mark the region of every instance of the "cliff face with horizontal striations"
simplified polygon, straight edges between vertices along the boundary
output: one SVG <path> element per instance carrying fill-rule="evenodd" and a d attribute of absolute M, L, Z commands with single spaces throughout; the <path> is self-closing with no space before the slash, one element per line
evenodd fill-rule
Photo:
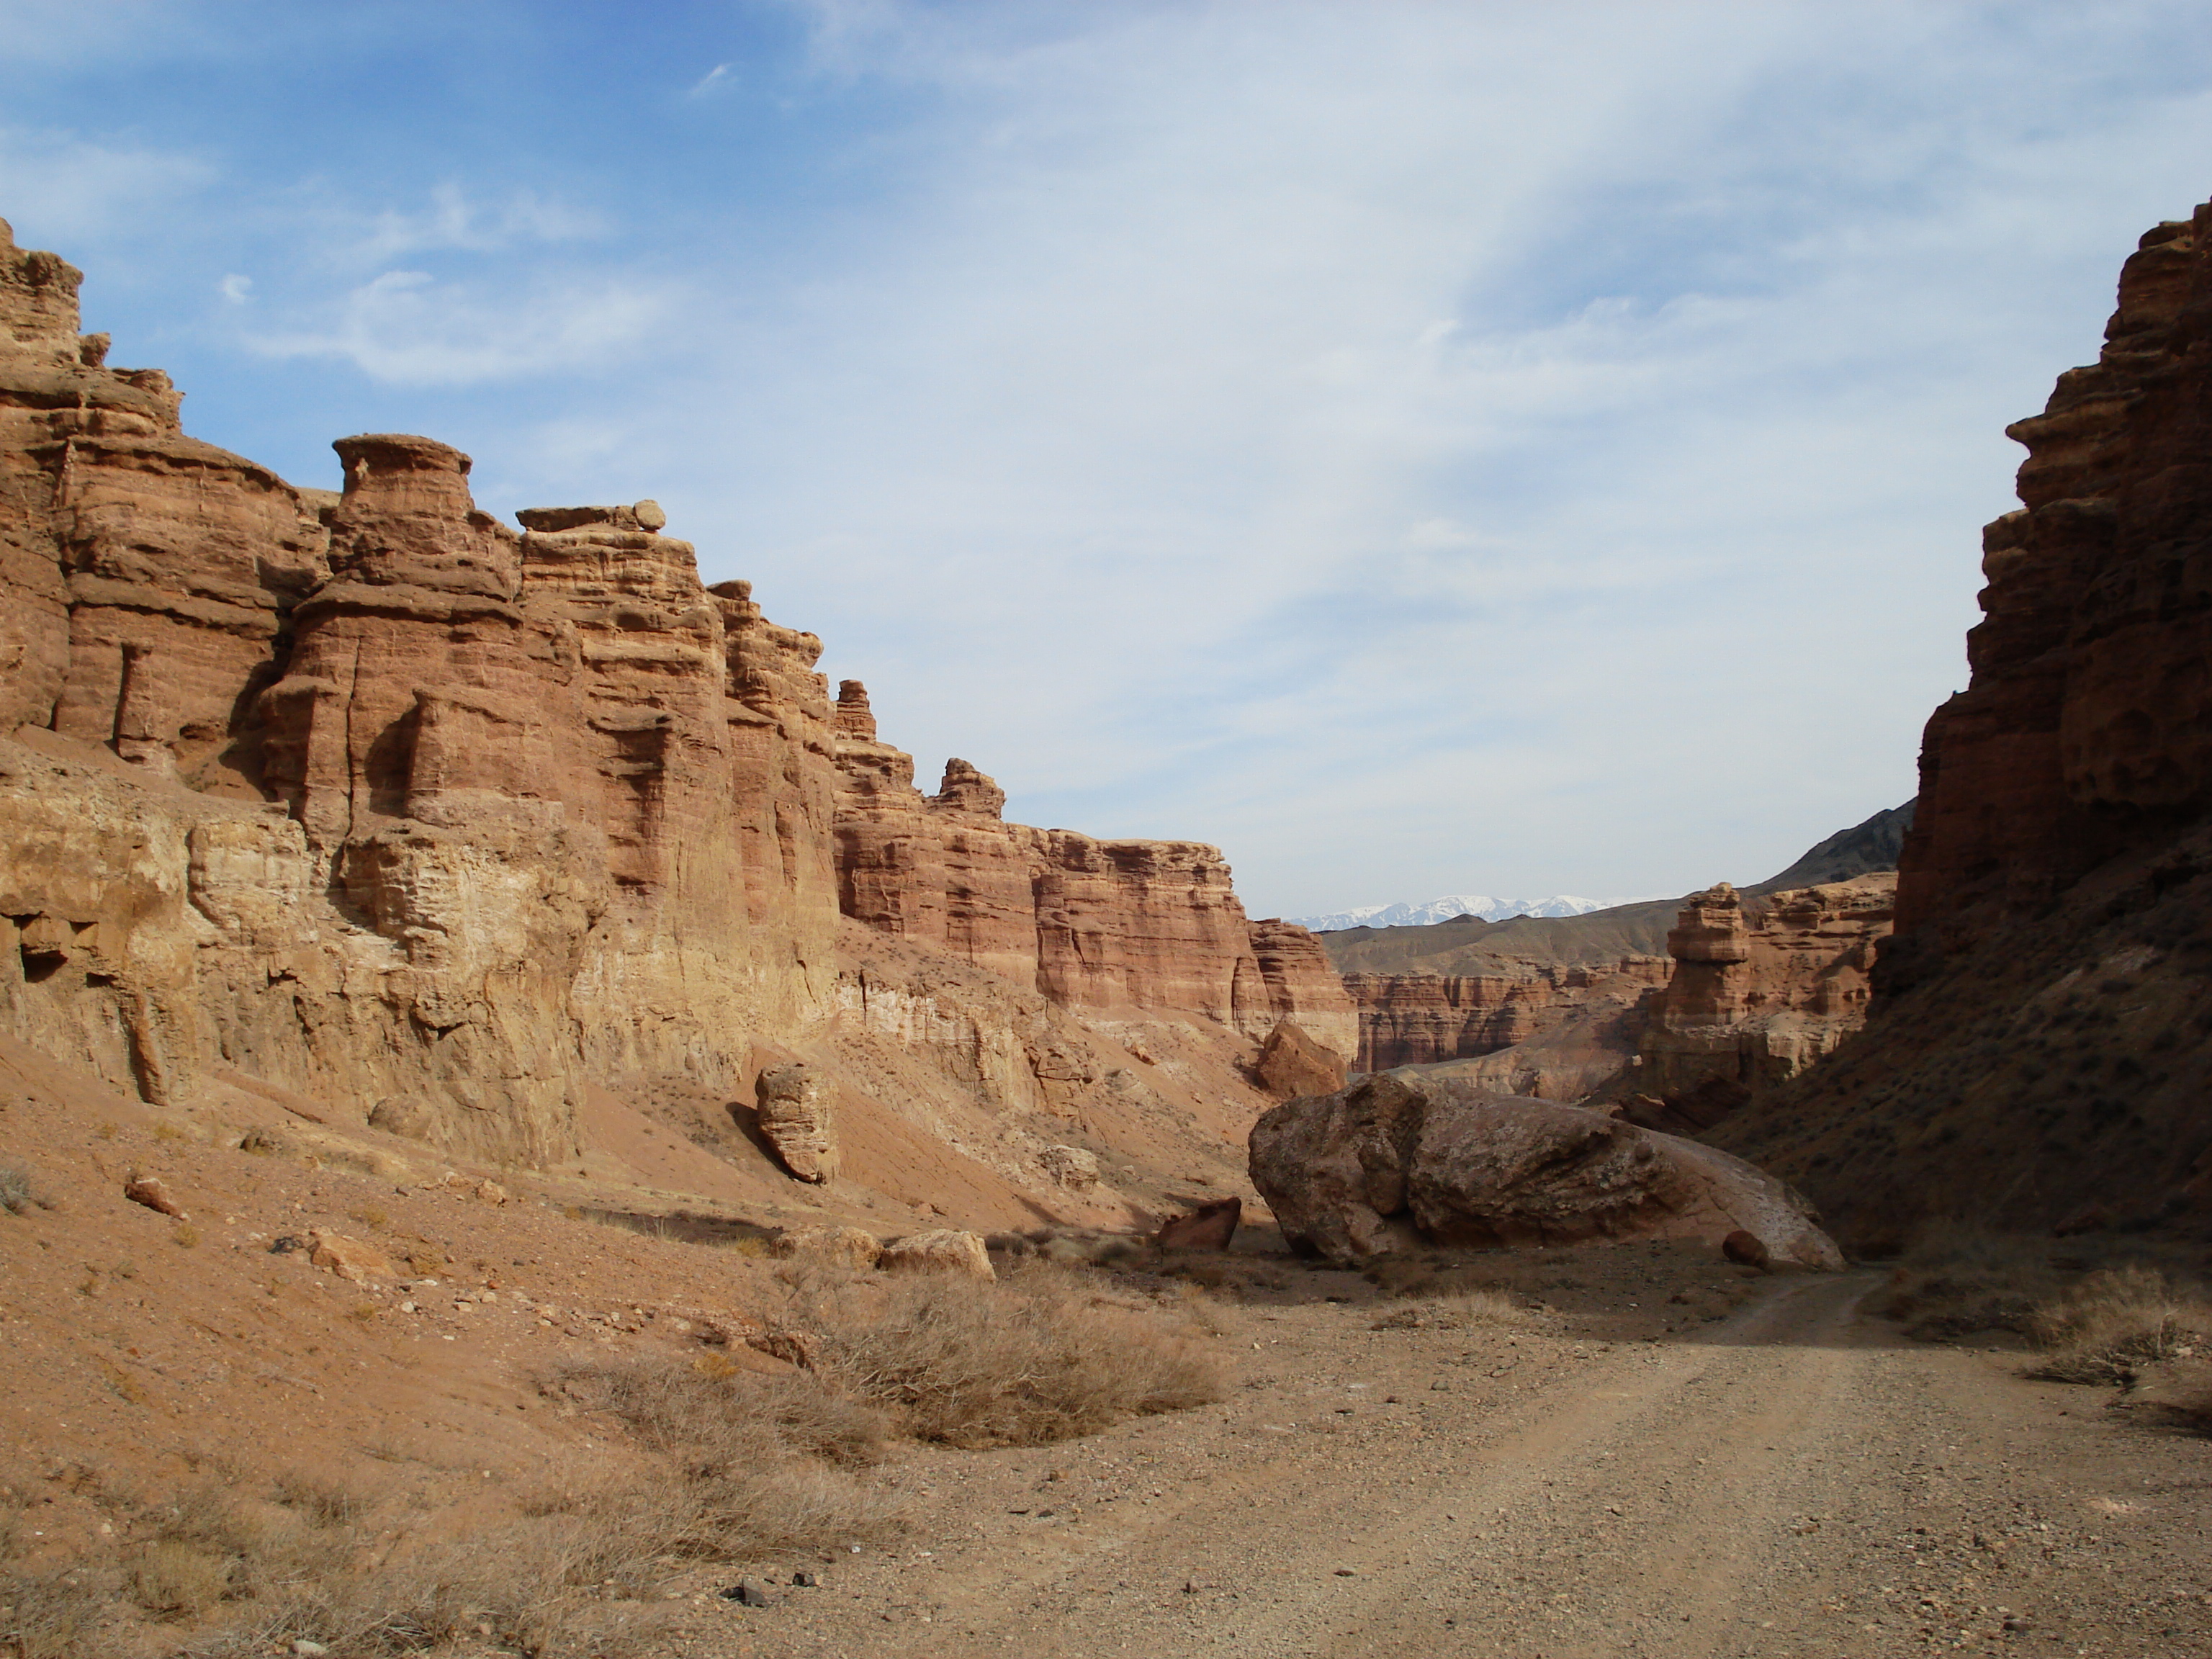
<path fill-rule="evenodd" d="M 2045 411 L 2008 428 L 2029 451 L 2018 475 L 2021 506 L 1984 532 L 1983 621 L 1968 636 L 1972 684 L 1935 712 L 1925 732 L 1917 812 L 1901 854 L 1895 932 L 1876 963 L 1875 1014 L 1866 1036 L 1726 1127 L 1730 1143 L 1791 1176 L 1868 1236 L 1893 1237 L 1922 1213 L 1973 1214 L 2002 1225 L 2046 1224 L 2087 1205 L 2139 1222 L 2201 1215 L 2212 1194 L 2212 1126 L 2201 1104 L 2212 1024 L 2203 975 L 2212 935 L 2212 204 L 2148 234 L 2124 267 L 2100 361 L 2061 375 Z"/>
<path fill-rule="evenodd" d="M 864 685 L 843 681 L 835 718 L 841 783 L 836 817 L 840 898 L 845 914 L 880 932 L 932 944 L 1078 1010 L 1194 1012 L 1258 1041 L 1288 1018 L 1325 1047 L 1348 1056 L 1355 1044 L 1357 1015 L 1314 936 L 1288 922 L 1247 919 L 1218 850 L 1199 842 L 1109 840 L 1003 822 L 1004 791 L 966 761 L 949 761 L 938 793 L 925 796 L 915 785 L 913 757 L 880 739 Z"/>
<path fill-rule="evenodd" d="M 1884 872 L 1845 882 L 1771 893 L 1749 905 L 1726 883 L 1692 897 L 1668 940 L 1674 971 L 1648 1011 L 1640 1043 L 1637 1088 L 1678 1114 L 1682 1128 L 1702 1129 L 1741 1104 L 1755 1089 L 1792 1079 L 1865 1024 L 1875 951 L 1893 922 L 1895 876 Z"/>
<path fill-rule="evenodd" d="M 744 1103 L 762 1067 L 796 1057 L 824 1066 L 824 1095 L 874 1089 L 922 1116 L 976 1191 L 1048 1190 L 1066 1139 L 1225 1146 L 1265 1102 L 1237 1073 L 1283 1018 L 1349 1053 L 1351 1005 L 1308 935 L 1243 918 L 1218 854 L 1192 843 L 1110 842 L 1004 823 L 1002 791 L 963 761 L 925 798 L 903 754 L 880 743 L 858 684 L 832 705 L 814 636 L 768 621 L 744 581 L 708 586 L 656 505 L 532 508 L 513 530 L 474 506 L 468 456 L 424 437 L 374 434 L 339 441 L 343 491 L 311 491 L 183 434 L 166 376 L 105 367 L 105 338 L 78 334 L 74 269 L 0 234 L 0 1027 L 161 1105 L 274 1086 L 331 1113 L 477 1156 L 544 1165 L 575 1156 L 593 1090 L 667 1081 Z M 1126 1024 L 1170 1020 L 1152 1080 L 1095 1012 Z M 918 1167 L 914 1146 L 887 1130 L 848 1151 L 847 1169 Z M 859 948 L 854 922 L 922 952 Z"/>
<path fill-rule="evenodd" d="M 1614 962 L 1521 965 L 1520 971 L 1467 975 L 1347 973 L 1344 983 L 1359 1007 L 1361 1025 L 1358 1070 L 1371 1072 L 1479 1057 L 1523 1043 L 1560 1026 L 1581 1012 L 1599 986 L 1615 991 L 1622 981 L 1655 990 L 1666 983 L 1671 965 L 1665 957 L 1632 957 Z"/>

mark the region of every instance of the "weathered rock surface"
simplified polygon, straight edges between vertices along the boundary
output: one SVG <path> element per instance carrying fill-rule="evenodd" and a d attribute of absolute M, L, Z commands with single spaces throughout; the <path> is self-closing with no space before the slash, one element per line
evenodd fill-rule
<path fill-rule="evenodd" d="M 811 1258 L 855 1270 L 873 1269 L 878 1264 L 883 1248 L 880 1240 L 865 1230 L 848 1226 L 823 1226 L 785 1230 L 771 1242 L 772 1253 L 781 1258 Z"/>
<path fill-rule="evenodd" d="M 1697 1237 L 1717 1245 L 1739 1229 L 1757 1235 L 1776 1259 L 1812 1267 L 1841 1267 L 1842 1259 L 1801 1199 L 1773 1177 L 1726 1153 L 1578 1108 L 1486 1093 L 1450 1081 L 1395 1072 L 1365 1079 L 1336 1095 L 1297 1100 L 1270 1110 L 1255 1127 L 1250 1141 L 1250 1176 L 1291 1241 L 1340 1263 L 1364 1260 L 1419 1240 L 1469 1248 L 1565 1244 L 1595 1238 Z"/>
<path fill-rule="evenodd" d="M 818 1184 L 834 1179 L 842 1165 L 833 1112 L 817 1071 L 803 1062 L 792 1062 L 763 1069 L 756 1080 L 757 1125 L 790 1173 L 800 1180 Z"/>
<path fill-rule="evenodd" d="M 1267 1093 L 1279 1101 L 1304 1095 L 1328 1093 L 1344 1086 L 1347 1070 L 1340 1055 L 1315 1042 L 1293 1019 L 1285 1018 L 1279 1022 L 1264 1043 L 1254 1067 L 1255 1078 Z"/>
<path fill-rule="evenodd" d="M 310 491 L 183 434 L 166 376 L 106 368 L 102 337 L 78 335 L 74 269 L 0 234 L 0 1027 L 155 1103 L 189 1103 L 234 1077 L 325 1103 L 340 1127 L 374 1126 L 465 1154 L 543 1166 L 578 1154 L 585 1103 L 599 1087 L 741 1091 L 763 1051 L 804 1057 L 878 1091 L 945 1160 L 1041 1197 L 1068 1196 L 1036 1155 L 1073 1133 L 1219 1147 L 1262 1103 L 1240 1073 L 1284 1018 L 1349 1054 L 1352 1008 L 1310 935 L 1243 917 L 1218 853 L 1192 843 L 1109 842 L 1003 823 L 1003 792 L 963 761 L 928 798 L 912 789 L 910 760 L 880 743 L 858 685 L 832 706 L 815 636 L 770 623 L 743 580 L 702 586 L 693 553 L 653 502 L 526 509 L 519 534 L 474 507 L 468 456 L 427 438 L 388 433 L 340 440 L 343 492 Z M 935 1167 L 893 1133 L 870 1132 L 872 1168 Z M 1124 1038 L 1177 1055 L 1151 1084 L 1134 1078 Z M 856 948 L 844 913 L 931 960 Z"/>
<path fill-rule="evenodd" d="M 1242 1218 L 1242 1199 L 1233 1196 L 1202 1204 L 1184 1214 L 1169 1218 L 1155 1231 L 1154 1243 L 1161 1249 L 1229 1249 Z"/>
<path fill-rule="evenodd" d="M 1895 933 L 1879 951 L 1869 1030 L 1805 1078 L 1758 1099 L 1715 1133 L 1806 1185 L 1851 1233 L 1887 1243 L 1929 1214 L 1975 1216 L 2001 1227 L 2044 1228 L 2092 1204 L 2143 1225 L 2198 1214 L 2208 1167 L 2202 1081 L 2212 1056 L 2201 1013 L 2204 940 L 2212 930 L 2212 204 L 2148 233 L 2125 264 L 2099 362 L 2061 375 L 2045 410 L 2008 429 L 2029 451 L 2018 477 L 2021 506 L 1984 532 L 1983 620 L 1968 636 L 1972 684 L 1933 714 L 1924 736 L 1916 816 L 1901 852 Z"/>
<path fill-rule="evenodd" d="M 1648 1008 L 1639 1046 L 1638 1087 L 1703 1128 L 1746 1101 L 1754 1091 L 1796 1076 L 1865 1024 L 1875 948 L 1891 929 L 1896 878 L 1885 872 L 1841 883 L 1775 893 L 1751 904 L 1725 883 L 1691 898 L 1668 941 L 1674 968 L 1665 990 Z"/>
<path fill-rule="evenodd" d="M 984 1239 L 974 1232 L 954 1229 L 939 1229 L 908 1236 L 884 1246 L 878 1261 L 883 1271 L 896 1273 L 944 1272 L 959 1273 L 986 1281 L 996 1280 L 996 1273 L 989 1260 Z"/>
<path fill-rule="evenodd" d="M 1484 975 L 1451 975 L 1346 973 L 1343 981 L 1360 1010 L 1359 1070 L 1372 1072 L 1478 1057 L 1522 1044 L 1568 1023 L 1595 1000 L 1664 986 L 1672 969 L 1668 957 L 1632 955 L 1620 959 L 1558 964 L 1521 963 Z"/>

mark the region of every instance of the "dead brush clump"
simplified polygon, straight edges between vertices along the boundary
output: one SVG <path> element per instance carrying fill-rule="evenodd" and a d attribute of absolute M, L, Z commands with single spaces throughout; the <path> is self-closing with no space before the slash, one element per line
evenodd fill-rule
<path fill-rule="evenodd" d="M 1172 1328 L 1158 1313 L 1120 1300 L 1090 1275 L 1041 1262 L 1017 1266 L 997 1285 L 952 1274 L 928 1274 L 877 1282 L 813 1268 L 787 1273 L 791 1318 L 815 1336 L 817 1370 L 854 1395 L 889 1412 L 902 1431 L 916 1438 L 970 1448 L 1042 1444 L 1092 1433 L 1125 1417 L 1184 1409 L 1222 1397 L 1218 1372 L 1190 1336 Z"/>
<path fill-rule="evenodd" d="M 2042 1354 L 2028 1373 L 2045 1379 L 2078 1383 L 2129 1385 L 2144 1366 L 2195 1357 L 2212 1334 L 2212 1308 L 2197 1288 L 2174 1284 L 2157 1270 L 2138 1264 L 2094 1273 L 2035 1308 L 2029 1334 Z"/>
<path fill-rule="evenodd" d="M 1528 1322 L 1527 1312 L 1506 1291 L 1494 1288 L 1478 1287 L 1407 1304 L 1376 1319 L 1370 1328 L 1377 1330 L 1433 1328 L 1442 1330 L 1522 1326 Z"/>
<path fill-rule="evenodd" d="M 1866 1304 L 1869 1312 L 1902 1322 L 1908 1334 L 1923 1340 L 1943 1340 L 1984 1330 L 2001 1329 L 2031 1334 L 2038 1308 L 2057 1291 L 2062 1276 L 2050 1263 L 2048 1241 L 1994 1232 L 1960 1223 L 1943 1222 L 1923 1227 L 1900 1257 L 1886 1285 Z"/>
<path fill-rule="evenodd" d="M 879 1534 L 893 1520 L 892 1504 L 857 1474 L 878 1459 L 890 1427 L 882 1412 L 811 1375 L 767 1377 L 738 1369 L 710 1352 L 690 1363 L 670 1360 L 570 1367 L 556 1375 L 551 1385 L 589 1407 L 610 1413 L 673 1467 L 676 1480 L 550 1488 L 526 1506 L 538 1516 L 571 1520 L 571 1548 L 606 1557 L 585 1582 L 638 1579 L 651 1563 L 674 1558 L 736 1559 L 767 1549 L 854 1540 Z M 605 1535 L 595 1541 L 583 1535 L 594 1527 Z"/>

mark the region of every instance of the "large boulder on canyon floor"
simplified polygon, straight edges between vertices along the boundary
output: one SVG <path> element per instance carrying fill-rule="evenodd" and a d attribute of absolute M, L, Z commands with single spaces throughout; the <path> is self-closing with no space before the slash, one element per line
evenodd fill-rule
<path fill-rule="evenodd" d="M 1340 1262 L 1353 1262 L 1418 1242 L 1477 1248 L 1565 1244 L 1596 1239 L 1697 1238 L 1716 1245 L 1739 1230 L 1756 1235 L 1776 1262 L 1839 1269 L 1843 1259 L 1801 1196 L 1753 1166 L 1714 1149 L 1573 1106 L 1481 1091 L 1450 1080 L 1396 1071 L 1370 1076 L 1337 1093 L 1291 1101 L 1263 1115 L 1250 1133 L 1250 1175 L 1291 1243 Z"/>

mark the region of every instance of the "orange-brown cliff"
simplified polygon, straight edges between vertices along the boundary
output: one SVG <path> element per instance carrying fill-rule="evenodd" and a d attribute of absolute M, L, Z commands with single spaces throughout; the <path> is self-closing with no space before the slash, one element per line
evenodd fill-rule
<path fill-rule="evenodd" d="M 842 681 L 834 720 L 840 787 L 836 820 L 840 902 L 845 914 L 880 932 L 926 942 L 1040 991 L 1062 1006 L 1106 1012 L 1190 1011 L 1257 1040 L 1286 1019 L 1347 1060 L 1357 1044 L 1357 1014 L 1314 936 L 1289 922 L 1247 919 L 1218 849 L 1197 842 L 1098 839 L 1065 830 L 1040 830 L 1003 821 L 1004 791 L 965 760 L 948 761 L 938 793 L 925 796 L 915 785 L 913 757 L 880 739 L 864 685 Z"/>
<path fill-rule="evenodd" d="M 1725 1127 L 1729 1143 L 1792 1176 L 1870 1236 L 1929 1213 L 1968 1212 L 2008 1224 L 2047 1222 L 2086 1206 L 2150 1221 L 2200 1215 L 2212 1188 L 2212 1120 L 2203 1108 L 2212 1012 L 2204 971 L 2212 939 L 2212 204 L 2147 234 L 2124 268 L 2099 362 L 2062 375 L 2045 412 L 2008 428 L 2029 451 L 2018 475 L 2021 506 L 1984 532 L 1983 621 L 1968 636 L 1972 681 L 1929 720 L 1914 822 L 1900 857 L 1895 935 L 1881 951 L 1871 1026 L 1825 1065 Z"/>
<path fill-rule="evenodd" d="M 860 693 L 831 705 L 815 636 L 769 622 L 743 581 L 708 587 L 654 504 L 526 510 L 517 532 L 474 507 L 467 456 L 425 437 L 374 434 L 339 441 L 344 490 L 310 491 L 183 433 L 166 376 L 106 368 L 104 337 L 77 333 L 76 271 L 52 255 L 20 250 L 0 227 L 0 1029 L 161 1105 L 274 1085 L 331 1111 L 482 1157 L 543 1164 L 574 1157 L 604 1085 L 748 1099 L 753 1073 L 794 1054 L 823 1062 L 848 1105 L 879 1125 L 847 1158 L 905 1195 L 911 1170 L 943 1163 L 984 1212 L 1028 1214 L 1077 1152 L 1147 1146 L 1164 1161 L 1231 1144 L 1261 1099 L 1238 1074 L 1282 1019 L 1349 1054 L 1350 1005 L 1308 935 L 1244 918 L 1218 853 L 1189 843 L 1108 842 L 1004 824 L 996 786 L 957 761 L 934 798 L 918 794 L 906 757 L 878 743 Z M 1123 1046 L 1148 1019 L 1176 1022 L 1149 1081 Z"/>
<path fill-rule="evenodd" d="M 1651 989 L 1665 985 L 1670 969 L 1668 958 L 1638 956 L 1614 961 L 1523 965 L 1521 971 L 1475 975 L 1346 973 L 1343 982 L 1360 1008 L 1359 1070 L 1371 1072 L 1478 1057 L 1522 1044 L 1564 1024 L 1583 1009 L 1600 986 L 1610 995 L 1626 984 Z"/>

